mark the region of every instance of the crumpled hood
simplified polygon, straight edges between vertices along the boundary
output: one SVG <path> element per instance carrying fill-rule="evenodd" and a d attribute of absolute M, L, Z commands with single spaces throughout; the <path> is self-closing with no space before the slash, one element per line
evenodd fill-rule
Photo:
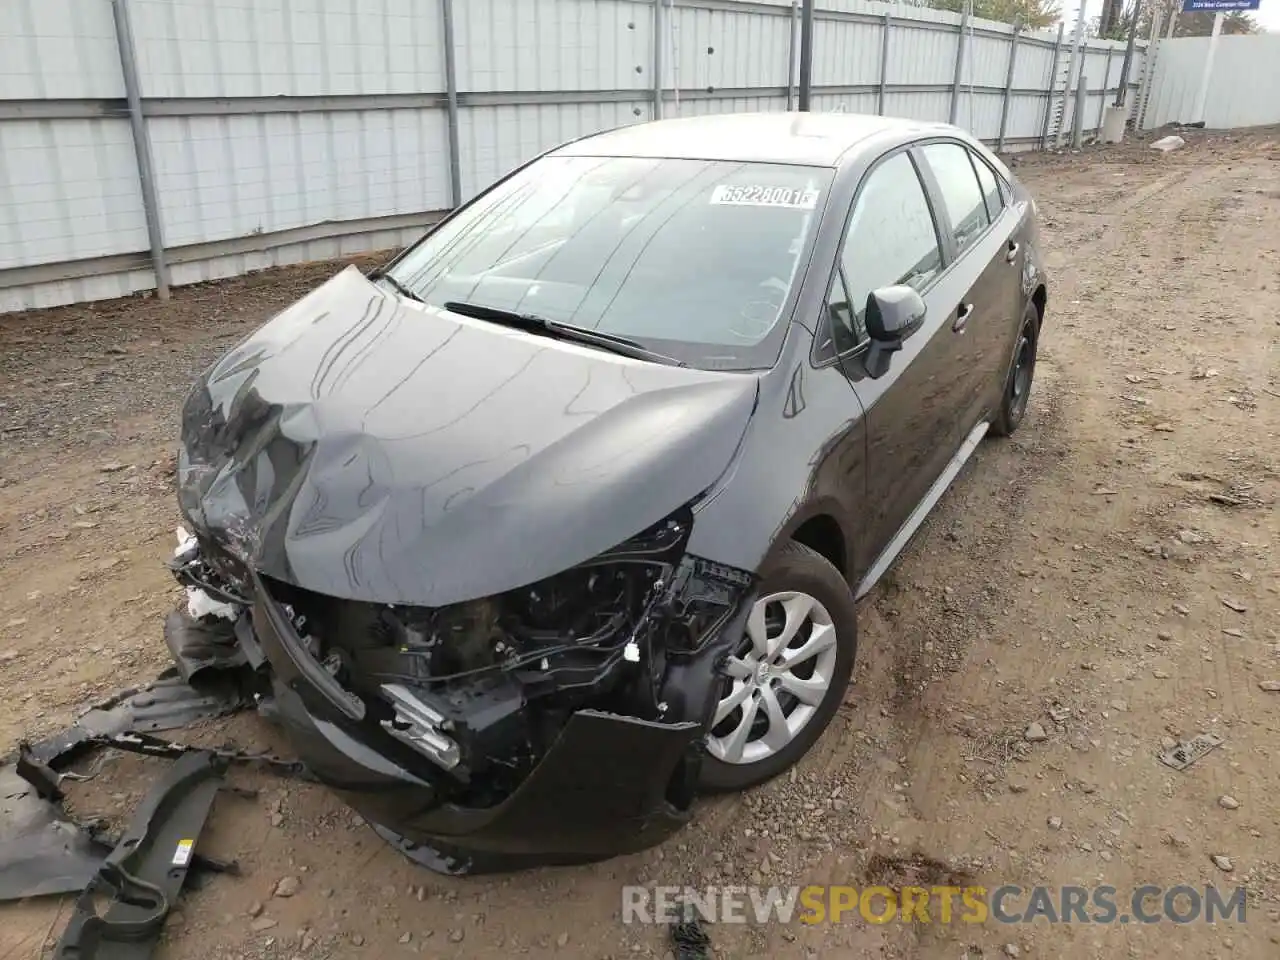
<path fill-rule="evenodd" d="M 306 589 L 349 599 L 438 606 L 503 592 L 569 568 L 639 533 L 712 486 L 729 464 L 756 404 L 755 376 L 701 371 L 643 362 L 458 316 L 396 297 L 349 267 L 262 327 L 216 363 L 197 383 L 184 407 L 178 477 L 181 508 L 196 529 L 260 572 Z"/>

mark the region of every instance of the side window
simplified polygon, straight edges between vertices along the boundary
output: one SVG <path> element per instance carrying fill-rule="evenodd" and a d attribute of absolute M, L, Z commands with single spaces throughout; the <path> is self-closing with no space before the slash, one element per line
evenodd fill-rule
<path fill-rule="evenodd" d="M 983 197 L 968 149 L 958 143 L 933 143 L 923 147 L 921 151 L 934 175 L 942 194 L 949 227 L 956 244 L 957 253 L 963 252 L 987 226 L 989 222 Z"/>
<path fill-rule="evenodd" d="M 988 213 L 992 223 L 1000 216 L 1004 204 L 1001 191 L 995 175 L 991 169 L 981 157 L 973 154 L 972 159 L 985 200 Z"/>
<path fill-rule="evenodd" d="M 833 346 L 835 353 L 842 354 L 861 345 L 867 338 L 861 316 L 864 311 L 854 311 L 851 306 L 842 270 L 838 269 L 829 290 L 825 306 L 830 327 L 832 343 L 823 347 Z"/>
<path fill-rule="evenodd" d="M 905 284 L 921 290 L 940 272 L 942 260 L 938 235 L 922 182 L 910 156 L 903 151 L 876 166 L 863 184 L 855 203 L 841 254 L 841 264 L 827 301 L 836 347 L 842 352 L 867 340 L 865 324 L 866 301 L 871 292 L 880 287 Z"/>

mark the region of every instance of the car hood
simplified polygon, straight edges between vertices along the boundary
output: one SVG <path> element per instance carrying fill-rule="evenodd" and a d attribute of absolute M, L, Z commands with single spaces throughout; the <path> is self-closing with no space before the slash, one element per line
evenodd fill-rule
<path fill-rule="evenodd" d="M 466 318 L 398 297 L 348 267 L 244 340 L 210 368 L 195 385 L 184 407 L 178 477 L 180 507 L 195 530 L 263 574 L 309 590 L 355 600 L 435 606 L 491 595 L 542 579 L 603 552 L 656 523 L 712 486 L 730 463 L 755 406 L 757 377 L 658 365 Z"/>

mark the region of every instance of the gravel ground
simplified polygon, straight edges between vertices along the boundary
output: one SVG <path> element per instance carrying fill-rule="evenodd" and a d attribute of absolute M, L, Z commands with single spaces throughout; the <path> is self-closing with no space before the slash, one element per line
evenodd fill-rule
<path fill-rule="evenodd" d="M 220 799 L 201 849 L 242 862 L 243 878 L 216 878 L 185 897 L 159 954 L 166 958 L 664 956 L 664 931 L 619 923 L 622 883 L 853 883 L 1112 884 L 1123 898 L 1140 883 L 1247 886 L 1248 923 L 1132 926 L 932 923 L 720 925 L 711 930 L 717 957 L 1073 958 L 1280 957 L 1280 695 L 1263 688 L 1280 677 L 1280 565 L 1275 554 L 1280 486 L 1280 137 L 1265 131 L 1245 136 L 1190 134 L 1187 148 L 1162 156 L 1143 144 L 1019 158 L 1017 169 L 1039 198 L 1052 278 L 1049 314 L 1029 420 L 1013 441 L 985 444 L 897 567 L 862 605 L 858 681 L 829 732 L 795 772 L 748 794 L 702 803 L 694 825 L 658 849 L 594 866 L 471 880 L 445 880 L 407 864 L 322 789 L 239 775 L 262 792 L 258 800 Z M 0 696 L 0 749 L 63 724 L 86 702 L 151 676 L 165 664 L 159 623 L 178 595 L 163 567 L 177 521 L 171 486 L 178 406 L 191 378 L 238 339 L 339 266 L 315 264 L 176 291 L 170 303 L 141 298 L 0 317 Z M 149 760 L 113 756 L 70 800 L 76 812 L 125 817 L 156 774 Z M 0 907 L 0 957 L 38 957 L 67 918 L 69 899 Z M 1156 763 L 1161 744 L 1202 731 L 1219 733 L 1227 744 L 1180 774 Z M 255 716 L 189 731 L 193 740 L 286 748 Z"/>

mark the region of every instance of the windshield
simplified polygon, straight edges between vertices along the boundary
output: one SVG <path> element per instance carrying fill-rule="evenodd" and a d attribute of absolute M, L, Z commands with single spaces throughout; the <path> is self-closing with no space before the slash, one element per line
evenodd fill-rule
<path fill-rule="evenodd" d="M 393 279 L 427 303 L 443 308 L 447 301 L 461 301 L 522 313 L 623 337 L 689 364 L 713 369 L 747 369 L 771 366 L 777 357 L 780 316 L 804 259 L 832 177 L 832 170 L 793 165 L 650 158 L 546 157 L 525 168 L 458 213 L 404 255 L 387 271 Z"/>

